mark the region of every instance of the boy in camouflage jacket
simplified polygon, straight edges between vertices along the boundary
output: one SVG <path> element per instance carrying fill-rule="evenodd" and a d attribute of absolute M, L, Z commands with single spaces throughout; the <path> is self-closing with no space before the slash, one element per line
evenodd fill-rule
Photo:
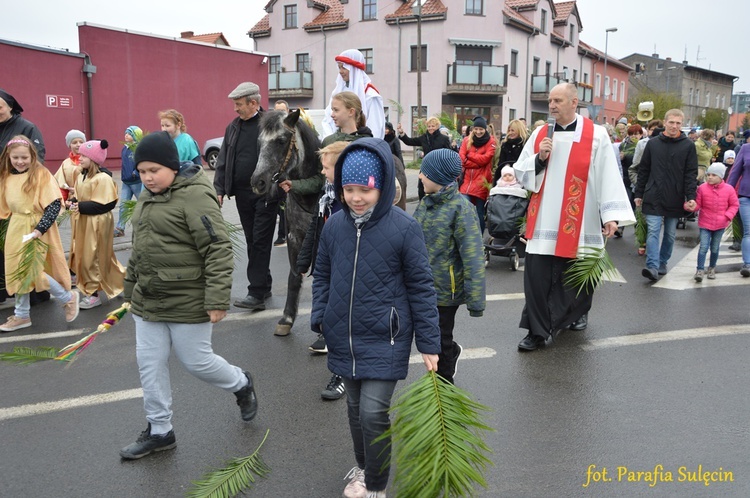
<path fill-rule="evenodd" d="M 453 331 L 457 309 L 462 304 L 466 304 L 471 317 L 481 317 L 485 308 L 485 278 L 483 245 L 476 210 L 469 200 L 458 192 L 457 178 L 461 172 L 461 160 L 457 153 L 448 149 L 437 149 L 427 154 L 422 161 L 419 176 L 424 185 L 426 195 L 420 202 L 413 216 L 422 226 L 429 255 L 437 297 L 441 335 L 441 351 L 438 364 L 438 373 L 452 384 L 462 347 L 453 339 Z"/>

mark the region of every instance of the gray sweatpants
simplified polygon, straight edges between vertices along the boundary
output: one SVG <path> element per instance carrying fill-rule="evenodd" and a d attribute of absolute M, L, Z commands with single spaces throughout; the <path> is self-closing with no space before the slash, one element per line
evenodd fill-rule
<path fill-rule="evenodd" d="M 151 425 L 151 434 L 163 434 L 172 430 L 171 420 L 172 414 L 171 408 L 172 398 L 168 361 L 172 348 L 179 360 L 189 373 L 208 383 L 233 393 L 247 385 L 247 378 L 239 367 L 231 365 L 223 358 L 213 353 L 211 340 L 212 326 L 210 322 L 191 324 L 168 322 L 152 322 L 144 320 L 137 315 L 133 315 L 136 325 L 136 352 L 144 398 L 144 407 L 148 421 Z"/>

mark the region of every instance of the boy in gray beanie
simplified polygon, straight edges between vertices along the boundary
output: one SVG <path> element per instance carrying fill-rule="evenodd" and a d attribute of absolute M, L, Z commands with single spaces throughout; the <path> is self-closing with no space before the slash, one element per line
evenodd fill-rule
<path fill-rule="evenodd" d="M 453 332 L 456 312 L 461 304 L 466 304 L 471 317 L 481 317 L 485 308 L 485 258 L 476 210 L 469 200 L 458 192 L 457 178 L 461 172 L 461 160 L 458 153 L 449 149 L 436 149 L 426 155 L 421 164 L 419 176 L 424 185 L 425 196 L 420 202 L 413 216 L 420 223 L 424 234 L 436 290 L 441 336 L 441 351 L 438 364 L 438 374 L 453 384 L 462 347 L 454 341 Z"/>

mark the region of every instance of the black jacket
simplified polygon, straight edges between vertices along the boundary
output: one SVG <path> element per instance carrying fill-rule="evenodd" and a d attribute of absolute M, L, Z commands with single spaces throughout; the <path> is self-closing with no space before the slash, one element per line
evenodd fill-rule
<path fill-rule="evenodd" d="M 217 195 L 221 196 L 225 195 L 229 196 L 234 195 L 234 190 L 233 182 L 237 141 L 239 136 L 240 122 L 240 118 L 236 117 L 226 128 L 224 138 L 217 160 L 215 174 L 213 182 Z M 254 171 L 259 157 L 255 157 L 248 166 Z M 257 115 L 249 119 L 261 119 L 263 113 L 261 109 Z"/>
<path fill-rule="evenodd" d="M 671 217 L 679 217 L 684 216 L 683 204 L 687 201 L 695 200 L 696 196 L 698 163 L 694 143 L 683 133 L 677 138 L 671 138 L 662 133 L 655 138 L 651 138 L 646 145 L 643 155 L 638 167 L 637 184 L 634 193 L 634 197 L 643 199 L 642 210 L 644 214 Z"/>
<path fill-rule="evenodd" d="M 449 149 L 451 148 L 451 143 L 449 138 L 437 130 L 431 134 L 427 133 L 417 137 L 411 138 L 404 134 L 399 137 L 406 145 L 421 147 L 423 151 L 424 155 L 426 155 L 433 150 L 444 148 Z"/>
<path fill-rule="evenodd" d="M 496 169 L 493 180 L 492 185 L 496 185 L 501 175 L 502 166 L 509 164 L 511 165 L 515 163 L 520 155 L 525 143 L 523 138 L 519 137 L 515 139 L 505 139 L 500 145 L 500 150 L 497 168 Z"/>

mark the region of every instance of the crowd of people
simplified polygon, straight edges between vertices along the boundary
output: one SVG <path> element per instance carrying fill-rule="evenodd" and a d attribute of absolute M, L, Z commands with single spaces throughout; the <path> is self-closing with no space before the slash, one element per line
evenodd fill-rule
<path fill-rule="evenodd" d="M 272 291 L 270 260 L 277 215 L 284 219 L 282 191 L 319 195 L 319 211 L 313 215 L 295 269 L 312 277 L 311 329 L 318 337 L 309 349 L 316 354 L 326 354 L 330 380 L 320 396 L 327 401 L 345 397 L 355 459 L 343 496 L 383 498 L 389 475 L 388 411 L 397 381 L 406 378 L 413 341 L 427 369 L 453 384 L 463 349 L 455 330 L 455 316 L 463 304 L 473 318 L 485 311 L 486 240 L 494 235 L 484 224 L 491 195 L 508 196 L 515 213 L 510 225 L 525 247 L 524 306 L 518 325 L 527 332 L 517 346 L 524 353 L 547 346 L 561 331 L 586 329 L 595 289 L 574 289 L 564 280 L 565 269 L 590 247 L 603 248 L 606 238 L 620 236 L 642 211 L 648 233 L 638 252 L 646 256 L 643 276 L 654 282 L 667 273 L 678 221 L 697 211 L 701 242 L 694 280 L 715 279 L 720 240 L 735 217 L 745 233 L 735 241 L 743 256 L 742 277 L 750 276 L 750 144 L 736 144 L 733 132 L 717 138 L 712 130 L 702 130 L 694 142 L 681 129 L 685 115 L 677 108 L 643 126 L 623 120 L 614 127 L 598 125 L 578 113 L 577 87 L 563 82 L 549 92 L 549 112 L 557 124 L 542 122 L 529 129 L 524 120 L 512 120 L 500 134 L 480 115 L 462 127 L 460 139 L 453 139 L 436 116 L 425 120 L 426 132 L 413 137 L 384 119 L 382 98 L 366 73 L 362 53 L 349 49 L 335 58 L 339 72 L 323 121 L 320 173 L 310 178 L 280 181 L 274 198 L 256 194 L 250 185 L 260 154 L 258 138 L 263 111 L 259 85 L 244 81 L 228 94 L 237 115 L 226 128 L 212 183 L 202 170 L 199 148 L 186 129 L 184 116 L 173 108 L 158 113 L 162 131 L 145 135 L 137 125 L 125 127 L 120 188 L 104 166 L 109 146 L 107 140 L 87 140 L 83 132 L 71 129 L 64 138 L 70 152 L 53 177 L 44 165 L 45 144 L 36 126 L 21 117 L 22 107 L 9 93 L 0 90 L 0 218 L 7 224 L 1 302 L 16 309 L 0 331 L 10 332 L 31 326 L 30 305 L 53 296 L 62 306 L 66 322 L 76 320 L 80 310 L 101 306 L 103 297 L 121 296 L 130 304 L 136 326 L 136 350 L 148 427 L 119 454 L 130 460 L 175 447 L 168 362 L 172 350 L 190 374 L 234 394 L 243 420 L 251 421 L 259 410 L 252 375 L 212 352 L 211 327 L 225 317 L 229 308 L 233 266 L 231 243 L 220 212 L 227 198 L 234 197 L 247 247 L 247 295 L 232 304 L 251 311 L 265 310 Z M 403 161 L 400 143 L 422 149 L 417 204 L 413 217 L 394 205 L 404 193 L 395 177 L 395 161 Z M 132 254 L 125 267 L 116 258 L 112 239 L 124 236 L 126 211 L 134 218 Z M 27 279 L 19 260 L 31 246 L 45 261 L 44 270 Z M 72 238 L 67 261 L 55 220 L 69 210 Z M 286 242 L 286 227 L 280 222 L 276 246 Z M 526 224 L 522 233 L 516 224 L 519 206 Z M 289 113 L 288 102 L 278 101 L 275 110 Z M 112 216 L 119 200 L 119 218 Z"/>

